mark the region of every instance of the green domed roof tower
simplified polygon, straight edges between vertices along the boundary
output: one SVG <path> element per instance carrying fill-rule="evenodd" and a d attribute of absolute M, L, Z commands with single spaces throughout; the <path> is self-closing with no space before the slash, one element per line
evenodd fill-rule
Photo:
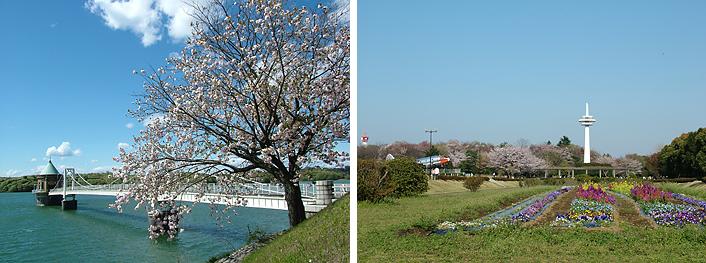
<path fill-rule="evenodd" d="M 35 194 L 37 205 L 41 206 L 54 205 L 60 205 L 62 200 L 62 196 L 58 195 L 54 195 L 50 196 L 49 191 L 55 187 L 59 180 L 61 174 L 54 165 L 50 159 L 45 168 L 40 173 L 36 175 L 37 183 L 33 192 Z"/>
<path fill-rule="evenodd" d="M 51 160 L 50 159 L 47 165 L 39 175 L 61 175 L 53 164 Z"/>

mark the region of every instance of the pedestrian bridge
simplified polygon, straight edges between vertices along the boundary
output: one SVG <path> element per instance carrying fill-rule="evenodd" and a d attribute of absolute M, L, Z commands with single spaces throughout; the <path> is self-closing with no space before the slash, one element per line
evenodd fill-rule
<path fill-rule="evenodd" d="M 234 204 L 240 200 L 244 207 L 283 210 L 287 210 L 287 204 L 284 197 L 284 186 L 277 184 L 270 184 L 255 182 L 241 183 L 236 187 L 226 188 L 220 185 L 211 183 L 202 186 L 188 188 L 176 197 L 175 201 L 204 203 L 209 204 Z M 78 195 L 112 196 L 116 197 L 124 194 L 126 190 L 130 188 L 131 184 L 119 184 L 93 185 L 71 169 L 67 169 L 54 188 L 48 192 L 48 196 L 62 196 L 65 201 L 67 196 L 74 197 Z M 299 183 L 306 212 L 309 214 L 318 212 L 334 201 L 350 191 L 350 184 L 335 184 L 331 181 L 318 181 L 314 183 Z"/>

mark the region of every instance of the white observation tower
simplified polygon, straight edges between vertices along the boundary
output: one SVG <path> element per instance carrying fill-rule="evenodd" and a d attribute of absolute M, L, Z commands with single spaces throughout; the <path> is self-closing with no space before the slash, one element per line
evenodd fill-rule
<path fill-rule="evenodd" d="M 592 117 L 594 116 L 589 115 L 589 106 L 587 102 L 586 104 L 586 110 L 585 115 L 581 117 L 578 121 L 581 125 L 585 127 L 584 154 L 584 163 L 590 163 L 590 132 L 589 128 L 597 121 Z"/>

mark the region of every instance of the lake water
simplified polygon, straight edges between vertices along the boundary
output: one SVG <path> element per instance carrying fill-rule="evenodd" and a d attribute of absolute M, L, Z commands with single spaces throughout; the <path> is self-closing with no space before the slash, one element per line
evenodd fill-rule
<path fill-rule="evenodd" d="M 119 213 L 107 206 L 114 201 L 114 197 L 88 196 L 77 195 L 78 211 L 63 211 L 58 207 L 37 207 L 32 193 L 0 193 L 0 262 L 204 262 L 213 256 L 239 248 L 247 241 L 248 231 L 258 229 L 271 233 L 289 228 L 287 211 L 252 208 L 237 208 L 238 215 L 232 217 L 232 223 L 222 228 L 216 225 L 215 220 L 209 214 L 210 210 L 207 205 L 199 205 L 189 214 L 184 217 L 181 226 L 184 230 L 173 241 L 163 240 L 154 241 L 147 238 L 147 218 L 143 209 L 135 210 L 130 207 L 124 207 L 124 213 Z"/>

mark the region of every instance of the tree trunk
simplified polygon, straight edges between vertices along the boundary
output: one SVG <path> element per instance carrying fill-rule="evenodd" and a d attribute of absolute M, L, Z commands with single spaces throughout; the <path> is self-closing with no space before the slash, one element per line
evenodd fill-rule
<path fill-rule="evenodd" d="M 282 182 L 285 188 L 285 199 L 287 203 L 289 216 L 290 225 L 295 226 L 302 222 L 306 219 L 305 208 L 302 199 L 301 194 L 301 190 L 298 183 L 294 183 L 287 180 L 282 180 L 285 182 Z"/>

